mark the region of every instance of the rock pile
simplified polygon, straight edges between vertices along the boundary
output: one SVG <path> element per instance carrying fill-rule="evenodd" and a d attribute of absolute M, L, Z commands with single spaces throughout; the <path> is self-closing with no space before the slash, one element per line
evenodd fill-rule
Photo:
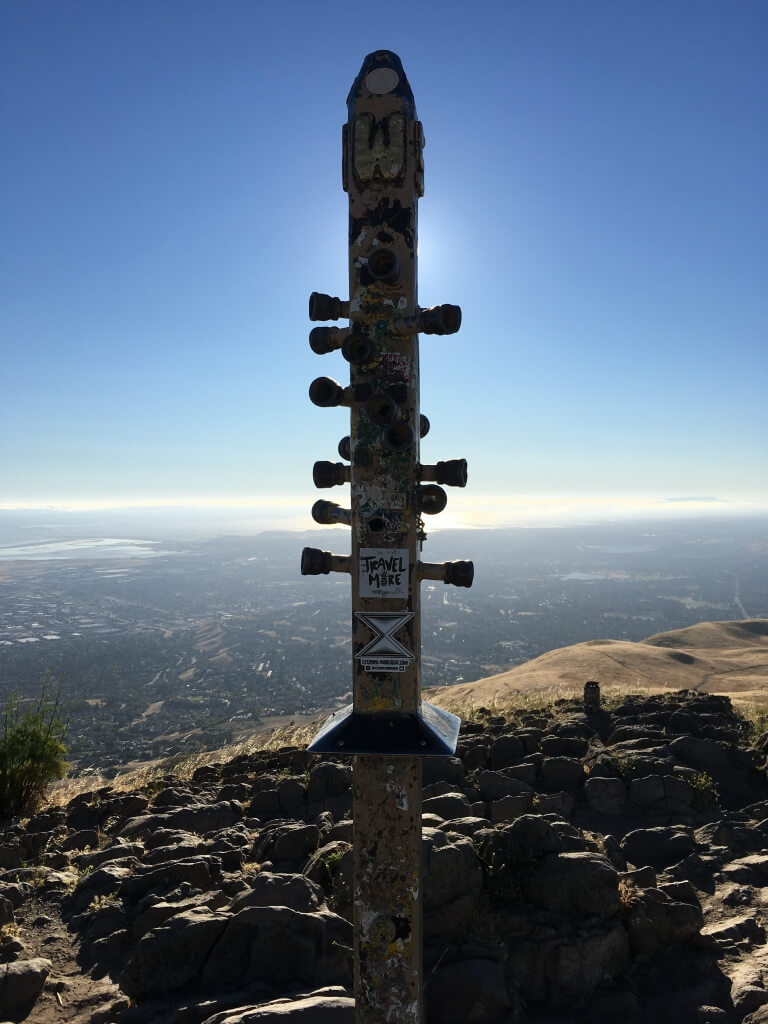
<path fill-rule="evenodd" d="M 724 698 L 686 692 L 626 699 L 610 709 L 563 700 L 539 711 L 498 716 L 482 711 L 463 725 L 456 757 L 424 761 L 423 879 L 425 994 L 428 1024 L 609 1021 L 768 1022 L 768 949 L 761 911 L 768 895 L 768 794 L 763 741 L 750 747 L 747 726 Z M 351 765 L 293 748 L 253 754 L 199 768 L 189 783 L 171 774 L 143 792 L 117 793 L 109 786 L 1 830 L 0 837 L 0 1019 L 108 1024 L 238 1024 L 286 1021 L 308 1024 L 352 1021 Z"/>

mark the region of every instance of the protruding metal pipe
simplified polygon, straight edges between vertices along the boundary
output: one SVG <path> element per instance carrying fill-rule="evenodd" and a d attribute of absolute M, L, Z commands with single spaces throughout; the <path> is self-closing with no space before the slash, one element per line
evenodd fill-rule
<path fill-rule="evenodd" d="M 381 436 L 381 441 L 382 447 L 389 451 L 397 453 L 405 451 L 413 444 L 413 431 L 409 424 L 399 419 L 385 428 Z"/>
<path fill-rule="evenodd" d="M 394 329 L 402 335 L 409 335 L 419 333 L 430 335 L 447 335 L 456 333 L 460 328 L 462 319 L 461 308 L 453 304 L 444 304 L 419 310 L 416 315 L 397 319 L 393 325 Z"/>
<path fill-rule="evenodd" d="M 309 336 L 310 347 L 315 353 L 320 355 L 329 353 L 337 349 L 342 347 L 349 334 L 348 330 L 342 328 L 332 327 L 316 327 L 311 330 Z"/>
<path fill-rule="evenodd" d="M 375 355 L 375 346 L 368 338 L 361 334 L 349 333 L 341 346 L 342 354 L 347 361 L 351 364 L 358 365 L 363 365 L 372 361 Z"/>
<path fill-rule="evenodd" d="M 340 440 L 337 448 L 339 456 L 347 461 L 351 461 L 351 438 L 348 434 Z"/>
<path fill-rule="evenodd" d="M 336 320 L 349 317 L 349 302 L 323 293 L 312 292 L 309 299 L 309 319 L 313 321 Z"/>
<path fill-rule="evenodd" d="M 314 503 L 311 512 L 313 518 L 317 523 L 325 525 L 335 524 L 339 524 L 351 525 L 351 509 L 340 507 L 337 503 L 321 499 Z"/>
<path fill-rule="evenodd" d="M 421 465 L 420 470 L 420 480 L 425 481 L 431 481 L 450 486 L 465 487 L 467 483 L 467 461 L 463 459 L 441 461 L 434 465 Z"/>
<path fill-rule="evenodd" d="M 367 265 L 368 272 L 373 280 L 390 285 L 397 281 L 400 276 L 400 265 L 396 253 L 386 248 L 377 248 L 369 255 Z"/>
<path fill-rule="evenodd" d="M 460 307 L 452 304 L 444 304 L 421 310 L 419 317 L 419 329 L 421 333 L 436 335 L 447 335 L 455 333 L 460 329 L 462 316 Z"/>
<path fill-rule="evenodd" d="M 421 513 L 432 515 L 437 514 L 443 511 L 447 504 L 447 496 L 444 490 L 435 484 L 420 485 L 417 489 L 417 507 Z"/>
<path fill-rule="evenodd" d="M 314 575 L 327 574 L 333 572 L 351 573 L 351 561 L 350 556 L 340 556 L 320 549 L 305 547 L 302 552 L 301 559 L 301 575 Z"/>
<path fill-rule="evenodd" d="M 474 574 L 474 566 L 472 561 L 456 561 L 441 563 L 431 563 L 418 561 L 418 579 L 436 580 L 459 587 L 471 587 Z"/>
<path fill-rule="evenodd" d="M 313 482 L 317 488 L 328 488 L 350 482 L 350 467 L 341 463 L 333 463 L 329 461 L 316 461 L 313 467 Z"/>
<path fill-rule="evenodd" d="M 399 412 L 398 406 L 394 399 L 388 394 L 379 392 L 371 396 L 366 405 L 366 410 L 373 423 L 379 426 L 385 426 L 394 422 Z"/>
<path fill-rule="evenodd" d="M 328 377 L 317 377 L 309 386 L 309 398 L 315 405 L 325 408 L 343 406 L 350 407 L 354 398 L 354 393 L 351 387 L 344 388 L 336 381 Z"/>

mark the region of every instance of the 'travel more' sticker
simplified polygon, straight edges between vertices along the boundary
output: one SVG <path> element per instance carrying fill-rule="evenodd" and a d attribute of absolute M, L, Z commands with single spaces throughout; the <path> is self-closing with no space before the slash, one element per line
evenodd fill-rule
<path fill-rule="evenodd" d="M 360 548 L 359 580 L 360 597 L 399 598 L 408 598 L 408 576 L 409 562 L 408 549 L 384 548 Z"/>
<path fill-rule="evenodd" d="M 357 655 L 363 669 L 368 672 L 404 672 L 415 656 L 392 635 L 415 615 L 412 611 L 400 612 L 366 613 L 356 612 L 357 617 L 374 632 L 375 636 Z"/>

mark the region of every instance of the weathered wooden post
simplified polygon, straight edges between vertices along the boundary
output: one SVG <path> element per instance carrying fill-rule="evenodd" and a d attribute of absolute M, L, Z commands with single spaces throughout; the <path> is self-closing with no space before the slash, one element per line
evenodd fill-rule
<path fill-rule="evenodd" d="M 312 382 L 309 396 L 316 405 L 350 407 L 351 433 L 338 444 L 342 463 L 316 462 L 313 475 L 318 488 L 351 483 L 351 508 L 319 500 L 311 510 L 316 521 L 351 525 L 351 555 L 343 556 L 305 547 L 301 563 L 302 574 L 349 572 L 352 580 L 353 704 L 329 718 L 308 749 L 316 752 L 353 755 L 355 993 L 357 1024 L 416 1024 L 423 1019 L 421 975 L 421 757 L 454 754 L 460 719 L 421 701 L 420 642 L 420 580 L 427 579 L 469 587 L 473 578 L 472 562 L 429 563 L 419 560 L 425 533 L 421 515 L 441 512 L 448 500 L 440 484 L 466 486 L 467 468 L 463 458 L 425 467 L 419 461 L 419 439 L 430 429 L 419 403 L 418 334 L 450 334 L 460 329 L 461 311 L 452 304 L 423 309 L 417 305 L 417 199 L 423 194 L 422 127 L 416 116 L 413 95 L 399 58 L 388 50 L 368 54 L 348 96 L 348 120 L 343 129 L 343 185 L 349 196 L 349 301 L 313 292 L 309 305 L 310 321 L 349 320 L 349 327 L 314 327 L 309 344 L 318 355 L 339 349 L 351 368 L 348 388 L 324 376 Z"/>

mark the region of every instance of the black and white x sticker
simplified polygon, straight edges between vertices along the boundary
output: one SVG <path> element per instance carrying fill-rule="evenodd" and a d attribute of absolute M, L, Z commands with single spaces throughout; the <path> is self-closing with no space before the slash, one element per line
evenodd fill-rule
<path fill-rule="evenodd" d="M 357 658 L 367 672 L 404 672 L 415 656 L 392 635 L 415 615 L 413 611 L 405 612 L 374 612 L 368 613 L 356 612 L 358 619 L 365 623 L 375 634 L 373 639 L 357 654 Z"/>

